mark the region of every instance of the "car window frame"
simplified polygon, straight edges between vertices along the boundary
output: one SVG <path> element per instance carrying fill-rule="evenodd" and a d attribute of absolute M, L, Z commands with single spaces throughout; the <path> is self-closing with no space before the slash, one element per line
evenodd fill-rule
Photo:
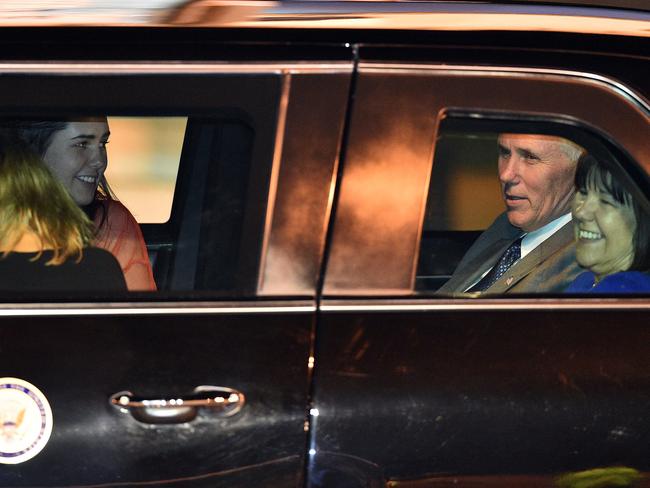
<path fill-rule="evenodd" d="M 94 303 L 100 308 L 106 303 L 149 301 L 156 307 L 158 302 L 177 303 L 181 300 L 207 302 L 217 301 L 227 303 L 244 301 L 249 305 L 252 297 L 268 304 L 274 298 L 313 302 L 316 292 L 318 273 L 298 292 L 287 290 L 267 278 L 264 291 L 259 279 L 269 262 L 267 258 L 268 241 L 281 231 L 273 226 L 274 216 L 282 211 L 291 218 L 287 202 L 276 204 L 277 186 L 288 186 L 279 168 L 286 166 L 301 165 L 303 161 L 294 154 L 284 154 L 284 141 L 300 136 L 301 130 L 311 129 L 305 117 L 295 116 L 290 128 L 286 123 L 287 111 L 292 110 L 293 97 L 301 92 L 293 88 L 305 79 L 318 79 L 325 88 L 334 82 L 337 101 L 323 123 L 339 123 L 339 131 L 333 131 L 335 138 L 327 141 L 327 153 L 323 162 L 331 168 L 312 184 L 322 187 L 322 195 L 315 204 L 322 217 L 321 232 L 314 235 L 310 255 L 300 258 L 319 270 L 325 245 L 324 240 L 331 202 L 330 194 L 335 176 L 350 79 L 353 71 L 353 62 L 323 60 L 293 61 L 176 62 L 172 61 L 54 61 L 48 62 L 4 62 L 0 67 L 5 89 L 6 102 L 0 112 L 0 116 L 64 116 L 106 113 L 112 116 L 189 116 L 185 107 L 193 108 L 193 115 L 212 115 L 210 102 L 205 106 L 204 97 L 211 92 L 205 89 L 197 94 L 186 93 L 185 102 L 162 98 L 160 86 L 148 93 L 142 89 L 142 82 L 154 86 L 157 80 L 166 80 L 168 85 L 190 79 L 205 86 L 208 80 L 266 78 L 276 80 L 280 89 L 276 112 L 270 140 L 261 147 L 256 143 L 253 158 L 270 158 L 270 172 L 265 193 L 255 198 L 263 201 L 265 206 L 261 224 L 263 241 L 245 244 L 254 255 L 250 262 L 251 283 L 246 284 L 250 296 L 221 296 L 211 292 L 191 293 L 158 293 L 154 295 L 145 293 L 83 295 L 50 293 L 20 294 L 6 298 L 3 303 L 74 303 L 84 306 Z M 173 226 L 181 212 L 178 200 L 179 184 L 185 177 L 182 166 L 177 177 L 170 220 L 159 227 Z M 117 92 L 105 97 L 98 96 L 98 88 L 91 84 L 98 79 L 101 85 L 118 87 Z M 44 83 L 46 88 L 29 98 L 25 82 L 31 87 Z M 128 92 L 128 81 L 140 79 L 140 91 Z M 275 245 L 290 245 L 290 236 L 280 236 Z M 158 233 L 149 226 L 146 232 Z M 137 94 L 143 95 L 144 100 L 138 99 Z M 316 151 L 323 148 L 316 144 Z M 157 98 L 161 105 L 154 104 Z"/>
<path fill-rule="evenodd" d="M 441 65 L 437 64 L 360 62 L 355 105 L 349 128 L 349 139 L 333 229 L 323 291 L 324 297 L 413 297 L 425 207 L 439 124 L 449 110 L 492 111 L 507 114 L 525 113 L 552 120 L 558 116 L 573 123 L 591 126 L 615 140 L 642 173 L 650 174 L 650 156 L 642 142 L 650 136 L 650 105 L 644 95 L 636 92 L 617 80 L 601 75 L 556 69 Z M 372 216 L 384 216 L 384 201 L 398 202 L 397 191 L 408 194 L 408 208 L 390 214 L 386 220 L 396 219 L 390 228 L 376 225 L 371 239 L 364 239 L 355 229 L 372 229 Z M 362 180 L 371 181 L 383 191 L 380 199 L 357 194 Z M 391 188 L 391 178 L 397 182 L 406 159 L 414 176 L 398 188 Z M 380 141 L 387 146 L 401 148 L 373 160 L 372 146 Z M 385 109 L 374 106 L 372 100 L 382 98 Z"/>

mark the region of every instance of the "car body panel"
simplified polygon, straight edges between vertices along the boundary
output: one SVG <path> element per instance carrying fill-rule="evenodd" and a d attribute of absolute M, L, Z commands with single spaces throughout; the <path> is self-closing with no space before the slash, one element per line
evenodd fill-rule
<path fill-rule="evenodd" d="M 314 405 L 319 413 L 313 424 L 312 486 L 323 486 L 316 481 L 325 476 L 347 478 L 330 463 L 319 466 L 319 454 L 365 459 L 368 465 L 380 466 L 390 486 L 497 486 L 517 486 L 516 482 L 540 475 L 539 486 L 552 486 L 553 480 L 562 473 L 603 466 L 626 465 L 648 472 L 645 448 L 650 439 L 644 413 L 649 408 L 646 381 L 650 342 L 646 325 L 647 303 L 639 303 L 640 309 L 626 309 L 624 304 L 603 305 L 591 310 L 583 304 L 556 310 L 553 301 L 543 303 L 522 300 L 496 304 L 488 303 L 422 301 L 411 305 L 411 312 L 395 300 L 392 307 L 377 300 L 346 307 L 347 301 L 323 303 L 324 317 L 320 320 Z M 366 486 L 352 481 L 349 486 Z"/>
<path fill-rule="evenodd" d="M 157 309 L 154 313 L 121 315 L 115 311 L 63 309 L 55 316 L 45 311 L 32 315 L 23 308 L 23 316 L 2 316 L 0 328 L 3 371 L 36 384 L 48 399 L 53 409 L 54 430 L 46 449 L 30 462 L 2 467 L 2 486 L 53 486 L 88 485 L 121 486 L 125 483 L 187 486 L 186 480 L 193 486 L 250 486 L 251 480 L 262 480 L 270 486 L 298 486 L 302 473 L 302 454 L 306 439 L 304 428 L 304 407 L 308 390 L 308 361 L 314 308 L 307 303 L 282 305 L 269 303 L 267 309 L 243 312 L 231 304 L 216 314 L 203 307 L 180 315 L 171 310 Z M 143 423 L 109 403 L 110 396 L 123 390 L 152 399 L 187 395 L 200 385 L 224 386 L 244 393 L 247 402 L 239 414 L 226 418 L 216 417 L 206 409 L 194 421 L 162 425 Z"/>

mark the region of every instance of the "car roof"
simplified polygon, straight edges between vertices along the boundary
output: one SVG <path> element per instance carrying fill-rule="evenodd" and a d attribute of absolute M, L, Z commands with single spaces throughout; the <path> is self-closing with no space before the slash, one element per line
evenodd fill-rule
<path fill-rule="evenodd" d="M 508 2 L 411 0 L 406 1 L 361 0 L 188 0 L 180 2 L 176 0 L 44 0 L 26 4 L 21 0 L 4 0 L 0 5 L 0 26 L 33 26 L 184 27 L 241 28 L 403 30 L 426 31 L 536 31 L 622 35 L 627 36 L 650 37 L 650 4 L 645 0 L 547 0 L 543 2 L 527 0 Z"/>

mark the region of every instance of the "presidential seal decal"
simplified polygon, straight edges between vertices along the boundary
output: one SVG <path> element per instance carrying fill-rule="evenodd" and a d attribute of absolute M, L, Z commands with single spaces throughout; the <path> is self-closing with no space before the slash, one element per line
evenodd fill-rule
<path fill-rule="evenodd" d="M 18 464 L 33 458 L 43 449 L 49 440 L 53 424 L 53 416 L 49 403 L 41 391 L 33 385 L 23 380 L 9 377 L 1 377 L 0 382 L 0 464 Z"/>

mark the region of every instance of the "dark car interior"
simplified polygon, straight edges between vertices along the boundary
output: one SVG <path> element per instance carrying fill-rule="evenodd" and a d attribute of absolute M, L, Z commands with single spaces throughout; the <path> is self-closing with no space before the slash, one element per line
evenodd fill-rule
<path fill-rule="evenodd" d="M 255 133 L 253 128 L 241 120 L 213 118 L 189 118 L 186 130 L 171 218 L 166 224 L 142 224 L 158 290 L 208 290 L 241 293 L 254 289 L 254 284 L 242 279 L 241 266 L 250 266 L 250 256 L 259 255 L 259 249 L 248 249 L 261 241 L 264 207 L 253 209 L 247 208 L 248 194 L 264 194 L 265 190 L 257 172 L 252 172 L 252 151 Z M 244 264 L 240 256 L 248 256 Z"/>

